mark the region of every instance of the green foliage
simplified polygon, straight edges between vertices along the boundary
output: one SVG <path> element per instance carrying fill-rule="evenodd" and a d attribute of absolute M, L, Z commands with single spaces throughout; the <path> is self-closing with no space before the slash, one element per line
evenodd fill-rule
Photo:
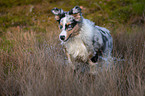
<path fill-rule="evenodd" d="M 130 5 L 118 8 L 111 13 L 110 15 L 111 19 L 117 19 L 118 22 L 123 23 L 127 22 L 131 17 L 136 16 L 142 16 L 143 14 L 144 8 L 145 10 L 144 3 L 140 2 L 140 3 L 135 2 L 137 3 L 130 4 Z"/>
<path fill-rule="evenodd" d="M 16 15 L 14 16 L 10 16 L 0 17 L 0 23 L 1 23 L 0 27 L 8 28 L 9 27 L 21 26 L 32 25 L 31 20 L 29 19 L 32 19 L 25 16 L 21 16 L 21 17 Z"/>
<path fill-rule="evenodd" d="M 126 22 L 128 22 L 126 21 L 130 18 L 131 14 L 131 10 L 130 7 L 126 6 L 128 7 L 123 7 L 119 9 L 116 9 L 116 10 L 112 12 L 111 17 L 112 15 L 112 19 L 117 19 L 117 21 L 121 23 Z"/>
<path fill-rule="evenodd" d="M 2 5 L 0 9 L 0 30 L 4 31 L 5 30 L 11 27 L 15 27 L 19 26 L 23 27 L 28 30 L 32 28 L 32 29 L 40 31 L 46 31 L 44 30 L 47 26 L 51 26 L 54 21 L 54 17 L 50 10 L 54 7 L 62 8 L 63 9 L 67 11 L 77 5 L 79 6 L 83 6 L 84 7 L 83 11 L 83 15 L 84 17 L 93 21 L 98 25 L 103 26 L 105 23 L 105 25 L 114 24 L 125 24 L 129 22 L 131 18 L 142 17 L 145 9 L 145 2 L 144 4 L 143 0 L 90 0 L 82 0 L 78 1 L 74 0 L 69 0 L 65 1 L 59 0 L 15 0 L 1 0 L 0 3 L 0 5 Z M 30 9 L 32 9 L 31 13 L 30 10 Z"/>
<path fill-rule="evenodd" d="M 42 0 L 0 0 L 0 6 L 3 7 L 10 7 L 23 5 L 34 4 L 40 3 Z"/>
<path fill-rule="evenodd" d="M 10 52 L 12 49 L 14 45 L 14 41 L 12 40 L 8 40 L 5 36 L 1 38 L 2 40 L 0 43 L 0 51 L 2 49 L 4 51 Z"/>
<path fill-rule="evenodd" d="M 132 5 L 132 13 L 136 14 L 137 15 L 142 15 L 145 10 L 145 4 L 142 2 L 138 3 L 136 3 Z"/>

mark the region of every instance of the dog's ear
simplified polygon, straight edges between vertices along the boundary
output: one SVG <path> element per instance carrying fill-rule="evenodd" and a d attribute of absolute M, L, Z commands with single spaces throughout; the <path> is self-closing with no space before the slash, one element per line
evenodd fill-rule
<path fill-rule="evenodd" d="M 59 9 L 55 7 L 56 8 L 54 8 L 50 11 L 55 15 L 55 19 L 60 23 L 61 18 L 65 17 L 66 12 L 65 12 L 61 9 Z"/>
<path fill-rule="evenodd" d="M 69 14 L 74 16 L 76 21 L 81 21 L 82 14 L 81 9 L 79 6 L 75 6 L 74 8 L 69 11 Z"/>

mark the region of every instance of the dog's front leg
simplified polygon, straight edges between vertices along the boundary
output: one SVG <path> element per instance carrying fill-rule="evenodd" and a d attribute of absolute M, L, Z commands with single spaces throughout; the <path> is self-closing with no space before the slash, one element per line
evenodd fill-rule
<path fill-rule="evenodd" d="M 68 59 L 68 62 L 70 66 L 74 71 L 76 68 L 71 59 L 70 53 L 69 55 L 67 51 L 66 50 L 66 55 Z"/>

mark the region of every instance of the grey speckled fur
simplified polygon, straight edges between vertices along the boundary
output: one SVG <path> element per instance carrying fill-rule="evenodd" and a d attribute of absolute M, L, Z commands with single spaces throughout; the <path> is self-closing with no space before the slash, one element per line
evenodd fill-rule
<path fill-rule="evenodd" d="M 113 41 L 111 36 L 109 32 L 110 31 L 105 28 L 97 26 L 95 26 L 94 22 L 91 21 L 87 19 L 84 19 L 82 16 L 82 23 L 81 21 L 82 25 L 81 30 L 80 29 L 79 35 L 76 36 L 71 38 L 66 42 L 62 42 L 63 45 L 65 46 L 68 53 L 69 54 L 74 58 L 79 59 L 80 59 L 85 62 L 89 59 L 89 55 L 91 54 L 95 55 L 98 50 L 101 50 L 103 52 L 103 56 L 110 56 L 111 54 L 111 53 L 113 46 Z"/>

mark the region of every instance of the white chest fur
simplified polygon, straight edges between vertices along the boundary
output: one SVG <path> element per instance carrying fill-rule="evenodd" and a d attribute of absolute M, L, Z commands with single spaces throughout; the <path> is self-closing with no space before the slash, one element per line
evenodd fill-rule
<path fill-rule="evenodd" d="M 68 40 L 67 44 L 65 44 L 66 49 L 68 53 L 69 54 L 74 58 L 76 58 L 74 59 L 78 58 L 84 61 L 87 61 L 88 55 L 88 51 L 85 45 L 81 39 L 81 37 L 80 39 L 78 35 L 77 37 L 71 39 L 74 39 L 69 41 Z"/>

